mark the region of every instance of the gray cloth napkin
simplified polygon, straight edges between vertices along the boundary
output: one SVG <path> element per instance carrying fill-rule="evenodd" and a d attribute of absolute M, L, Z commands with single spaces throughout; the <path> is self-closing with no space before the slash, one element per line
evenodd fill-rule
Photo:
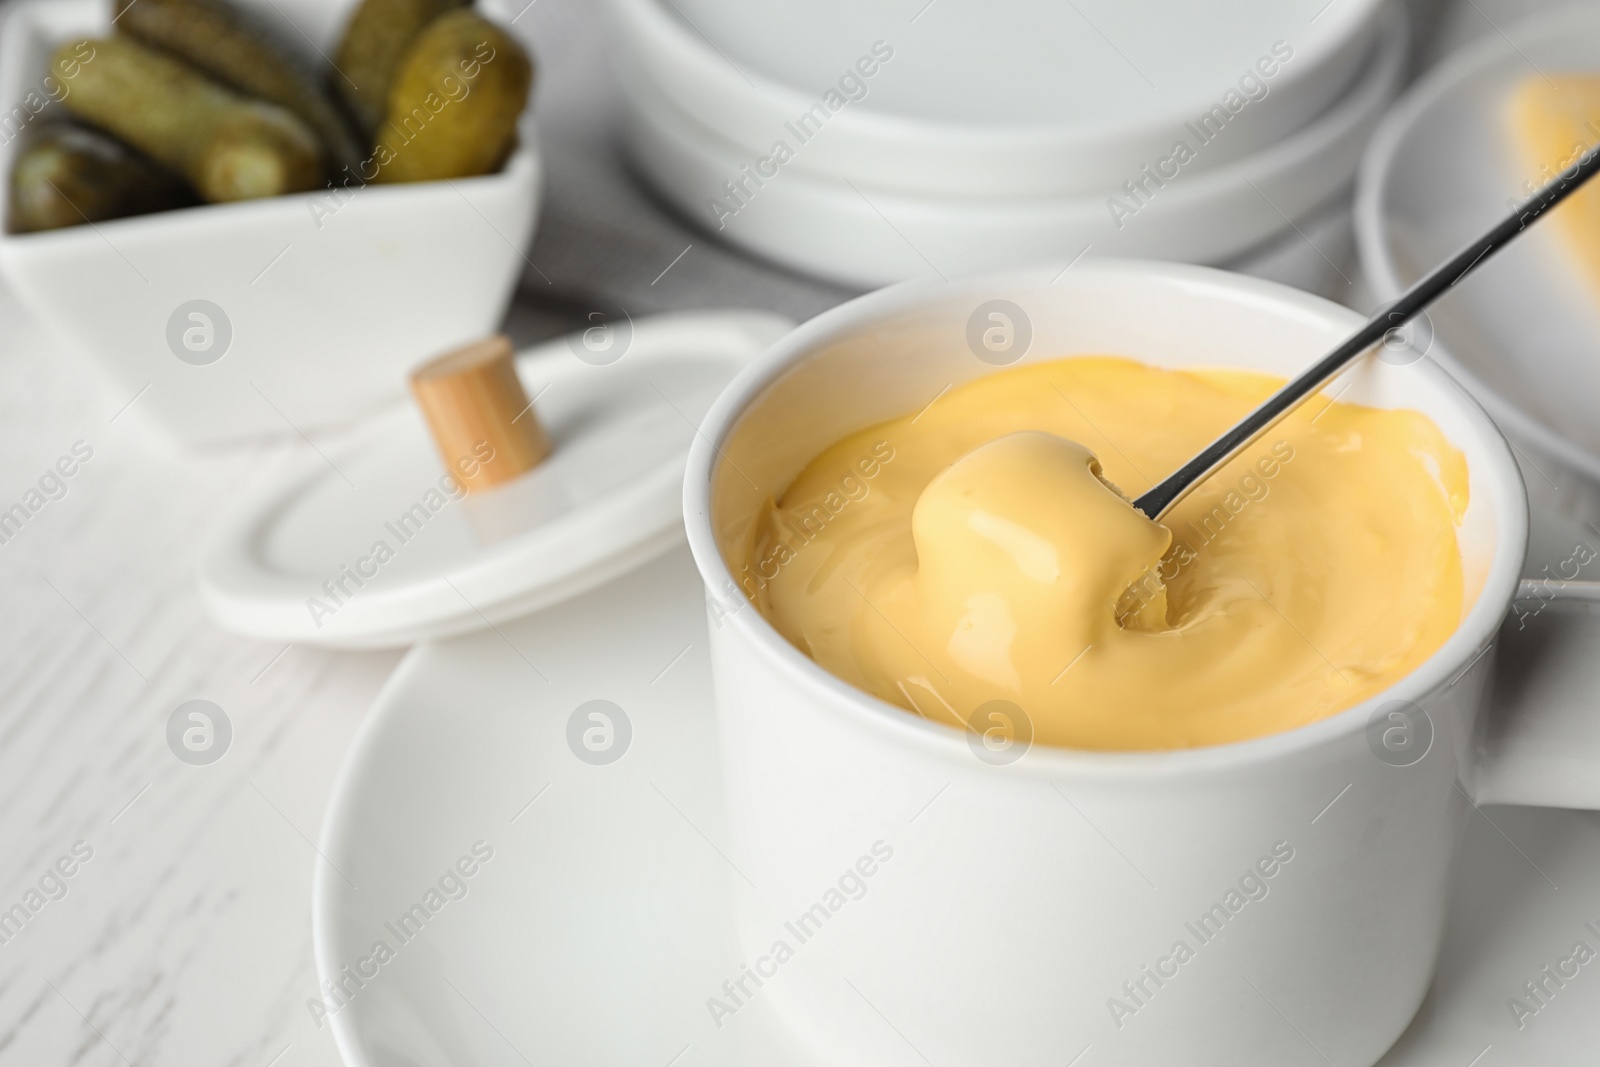
<path fill-rule="evenodd" d="M 536 95 L 546 181 L 530 267 L 524 278 L 524 295 L 539 303 L 551 302 L 580 317 L 589 306 L 620 307 L 635 315 L 662 311 L 735 307 L 768 310 L 804 320 L 856 294 L 852 291 L 760 261 L 696 230 L 650 193 L 622 159 L 620 90 L 606 45 L 607 31 L 599 5 L 591 0 L 536 0 L 516 18 L 515 29 L 530 42 L 539 68 Z"/>

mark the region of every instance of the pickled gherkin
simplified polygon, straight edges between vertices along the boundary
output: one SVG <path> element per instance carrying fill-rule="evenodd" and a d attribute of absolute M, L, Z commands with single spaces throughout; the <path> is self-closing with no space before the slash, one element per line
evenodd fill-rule
<path fill-rule="evenodd" d="M 153 48 L 165 51 L 233 90 L 278 105 L 293 113 L 316 133 L 334 168 L 356 163 L 363 156 L 362 145 L 335 102 L 324 89 L 320 78 L 251 17 L 223 0 L 113 0 L 113 16 L 118 30 Z"/>
<path fill-rule="evenodd" d="M 58 123 L 43 130 L 19 156 L 11 174 L 10 215 L 7 222 L 12 233 L 26 233 L 102 221 L 194 204 L 197 198 L 181 179 L 147 160 L 118 141 L 94 130 Z"/>
<path fill-rule="evenodd" d="M 423 29 L 439 16 L 463 6 L 465 0 L 361 0 L 351 18 L 334 59 L 335 70 L 330 77 L 330 84 L 338 92 L 366 135 L 372 136 L 386 116 L 390 91 L 398 68 L 408 48 Z"/>
<path fill-rule="evenodd" d="M 324 168 L 319 142 L 308 127 L 284 108 L 239 96 L 179 62 L 124 37 L 89 41 L 96 54 L 93 62 L 78 64 L 73 91 L 62 101 L 68 111 L 123 140 L 171 170 L 183 175 L 206 201 L 217 202 L 250 199 L 312 189 L 321 184 Z M 65 68 L 83 42 L 71 41 L 61 47 L 52 61 L 52 69 Z"/>
<path fill-rule="evenodd" d="M 400 182 L 438 180 L 486 174 L 497 170 L 515 147 L 517 121 L 526 104 L 533 79 L 532 60 L 511 34 L 467 9 L 439 17 L 422 32 L 407 51 L 391 91 L 386 121 L 378 132 L 378 182 Z"/>

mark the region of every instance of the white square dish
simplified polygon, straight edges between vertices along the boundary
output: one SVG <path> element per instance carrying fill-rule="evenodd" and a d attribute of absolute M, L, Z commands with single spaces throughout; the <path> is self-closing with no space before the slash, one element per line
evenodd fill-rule
<path fill-rule="evenodd" d="M 239 203 L 213 204 L 33 234 L 0 234 L 0 276 L 56 340 L 97 364 L 113 393 L 133 400 L 128 417 L 139 417 L 178 443 L 191 446 L 299 431 L 344 422 L 402 394 L 409 367 L 445 348 L 489 333 L 499 324 L 522 271 L 534 228 L 541 170 L 531 103 L 519 122 L 519 145 L 497 174 L 450 181 L 320 191 Z M 22 0 L 8 14 L 0 34 L 0 174 L 6 175 L 0 208 L 10 212 L 9 172 L 25 137 L 17 133 L 61 112 L 43 90 L 49 53 L 62 41 L 111 32 L 108 0 Z M 314 48 L 330 53 L 353 0 L 242 0 L 269 22 L 289 20 Z"/>

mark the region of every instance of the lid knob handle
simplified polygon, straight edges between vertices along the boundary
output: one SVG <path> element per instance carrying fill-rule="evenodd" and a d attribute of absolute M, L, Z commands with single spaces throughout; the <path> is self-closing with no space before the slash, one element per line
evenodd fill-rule
<path fill-rule="evenodd" d="M 511 342 L 505 335 L 497 335 L 441 354 L 411 372 L 410 388 L 424 415 L 444 464 L 469 490 L 484 489 L 510 481 L 539 464 L 552 449 L 516 373 Z"/>

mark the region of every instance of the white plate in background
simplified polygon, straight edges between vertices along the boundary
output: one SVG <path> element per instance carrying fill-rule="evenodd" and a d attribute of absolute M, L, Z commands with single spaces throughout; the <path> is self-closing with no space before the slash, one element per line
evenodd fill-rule
<path fill-rule="evenodd" d="M 1070 262 L 1082 252 L 1222 263 L 1283 233 L 1347 188 L 1354 177 L 1369 136 L 1400 84 L 1408 38 L 1402 9 L 1390 8 L 1379 44 L 1353 90 L 1297 132 L 1264 151 L 1198 173 L 1181 170 L 1130 216 L 1115 219 L 1108 205 L 1110 188 L 1092 194 L 1031 198 L 992 195 L 987 199 L 901 195 L 785 167 L 719 228 L 707 202 L 726 178 L 740 174 L 739 150 L 679 109 L 638 71 L 621 71 L 627 110 L 627 143 L 631 161 L 660 194 L 684 215 L 728 242 L 781 264 L 848 285 L 870 287 L 917 277 L 958 276 L 1027 263 Z"/>
<path fill-rule="evenodd" d="M 1524 21 L 1504 34 L 1492 34 L 1448 59 L 1416 84 L 1382 123 L 1363 162 L 1356 205 L 1356 233 L 1362 265 L 1379 299 L 1392 299 L 1422 275 L 1479 236 L 1528 195 L 1524 183 L 1541 177 L 1524 171 L 1507 113 L 1511 93 L 1520 82 L 1541 73 L 1600 71 L 1600 9 L 1587 5 Z M 1600 516 L 1600 354 L 1600 297 L 1580 274 L 1549 220 L 1540 221 L 1427 311 L 1435 337 L 1433 355 L 1473 392 L 1504 431 L 1520 445 L 1530 493 L 1567 510 Z"/>
<path fill-rule="evenodd" d="M 618 63 L 752 160 L 786 135 L 785 128 L 844 83 L 852 102 L 830 109 L 824 133 L 798 147 L 793 169 L 907 195 L 1060 196 L 1114 188 L 1148 162 L 1168 153 L 1183 131 L 1245 78 L 1254 98 L 1191 166 L 1208 169 L 1263 149 L 1318 116 L 1352 85 L 1379 31 L 1383 0 L 1238 0 L 1225 4 L 1158 2 L 996 0 L 978 5 L 922 0 L 827 0 L 814 4 L 786 0 L 613 0 L 619 39 Z"/>

